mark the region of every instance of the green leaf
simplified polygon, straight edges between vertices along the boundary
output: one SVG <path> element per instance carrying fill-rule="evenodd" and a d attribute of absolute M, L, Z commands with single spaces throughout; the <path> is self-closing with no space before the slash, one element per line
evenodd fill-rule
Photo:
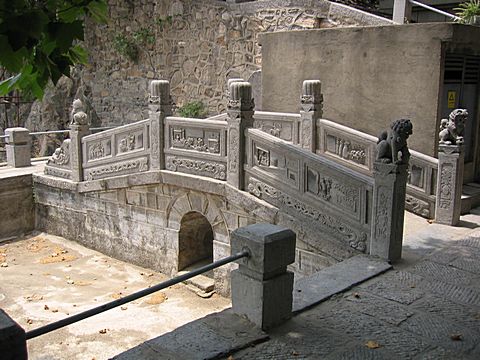
<path fill-rule="evenodd" d="M 93 1 L 88 4 L 87 7 L 88 10 L 91 15 L 97 22 L 106 24 L 108 20 L 107 17 L 108 11 L 108 7 L 106 2 L 102 0 L 97 0 L 99 1 Z"/>
<path fill-rule="evenodd" d="M 75 63 L 86 64 L 88 60 L 88 53 L 84 48 L 79 45 L 75 46 L 69 50 L 69 56 L 73 63 Z"/>
<path fill-rule="evenodd" d="M 80 18 L 84 13 L 84 11 L 83 7 L 79 6 L 73 6 L 70 4 L 66 4 L 63 8 L 58 11 L 58 19 L 64 22 L 69 23 L 73 22 Z"/>

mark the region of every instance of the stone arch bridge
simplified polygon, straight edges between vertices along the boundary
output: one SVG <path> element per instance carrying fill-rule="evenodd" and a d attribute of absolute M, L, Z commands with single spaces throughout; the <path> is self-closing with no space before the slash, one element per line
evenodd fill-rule
<path fill-rule="evenodd" d="M 400 258 L 407 173 L 405 164 L 388 164 L 375 161 L 375 139 L 322 118 L 322 98 L 320 81 L 304 81 L 300 114 L 255 112 L 249 82 L 229 81 L 228 113 L 205 119 L 191 119 L 172 116 L 172 103 L 168 81 L 152 81 L 148 119 L 90 135 L 87 117 L 79 101 L 75 101 L 71 117 L 70 136 L 48 161 L 44 174 L 34 176 L 37 228 L 55 234 L 67 237 L 114 257 L 173 275 L 184 268 L 199 262 L 219 259 L 230 254 L 230 232 L 239 227 L 260 222 L 272 223 L 290 228 L 297 233 L 297 248 L 294 272 L 306 275 L 359 253 L 368 253 L 392 260 Z M 216 290 L 224 294 L 229 294 L 229 267 L 223 267 L 214 273 Z M 416 198 L 425 203 L 429 212 L 431 198 L 417 194 Z M 426 162 L 425 173 L 433 165 Z"/>

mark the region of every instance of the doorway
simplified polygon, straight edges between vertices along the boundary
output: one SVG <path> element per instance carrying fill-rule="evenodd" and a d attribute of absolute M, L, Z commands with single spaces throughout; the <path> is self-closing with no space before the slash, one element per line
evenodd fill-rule
<path fill-rule="evenodd" d="M 178 269 L 180 271 L 190 267 L 196 267 L 213 262 L 213 230 L 211 225 L 205 216 L 198 212 L 193 211 L 187 213 L 182 217 L 180 225 L 179 238 Z"/>

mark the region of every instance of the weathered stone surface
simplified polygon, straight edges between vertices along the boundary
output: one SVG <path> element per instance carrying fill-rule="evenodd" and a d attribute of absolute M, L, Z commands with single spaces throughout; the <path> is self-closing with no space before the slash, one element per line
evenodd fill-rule
<path fill-rule="evenodd" d="M 24 329 L 19 326 L 15 321 L 10 318 L 6 312 L 0 309 L 0 350 L 2 354 L 2 359 L 9 360 L 23 360 L 28 358 L 27 351 L 25 333 Z"/>
<path fill-rule="evenodd" d="M 328 298 L 337 293 L 348 289 L 357 284 L 386 271 L 391 269 L 391 265 L 383 261 L 373 258 L 359 255 L 327 268 L 310 276 L 305 277 L 295 282 L 294 289 L 294 294 L 293 311 L 298 312 L 306 309 Z M 354 267 L 356 271 L 351 271 Z"/>
<path fill-rule="evenodd" d="M 227 355 L 232 352 L 249 346 L 267 339 L 269 336 L 246 320 L 233 314 L 229 310 L 219 313 L 213 314 L 199 320 L 194 321 L 160 337 L 151 340 L 115 357 L 116 360 L 122 360 L 144 358 L 145 353 L 145 358 L 166 359 L 204 359 L 219 358 Z"/>
<path fill-rule="evenodd" d="M 27 233 L 33 230 L 35 221 L 33 192 L 32 185 L 32 174 L 22 176 L 6 177 L 0 178 L 0 204 L 4 204 L 0 208 L 0 239 L 22 234 Z"/>

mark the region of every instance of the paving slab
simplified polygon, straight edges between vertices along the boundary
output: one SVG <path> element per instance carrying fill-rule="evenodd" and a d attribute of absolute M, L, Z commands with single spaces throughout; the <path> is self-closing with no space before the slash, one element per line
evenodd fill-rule
<path fill-rule="evenodd" d="M 245 319 L 236 315 L 229 309 L 218 313 L 212 314 L 180 327 L 169 333 L 146 342 L 132 349 L 114 357 L 115 360 L 126 360 L 149 359 L 165 360 L 214 359 L 229 355 L 231 353 L 267 340 L 269 335 Z"/>
<path fill-rule="evenodd" d="M 327 299 L 333 295 L 349 289 L 350 288 L 375 276 L 385 272 L 392 268 L 390 264 L 378 258 L 364 255 L 359 255 L 324 269 L 310 276 L 304 277 L 296 281 L 294 285 L 293 312 L 299 312 L 315 305 Z"/>

